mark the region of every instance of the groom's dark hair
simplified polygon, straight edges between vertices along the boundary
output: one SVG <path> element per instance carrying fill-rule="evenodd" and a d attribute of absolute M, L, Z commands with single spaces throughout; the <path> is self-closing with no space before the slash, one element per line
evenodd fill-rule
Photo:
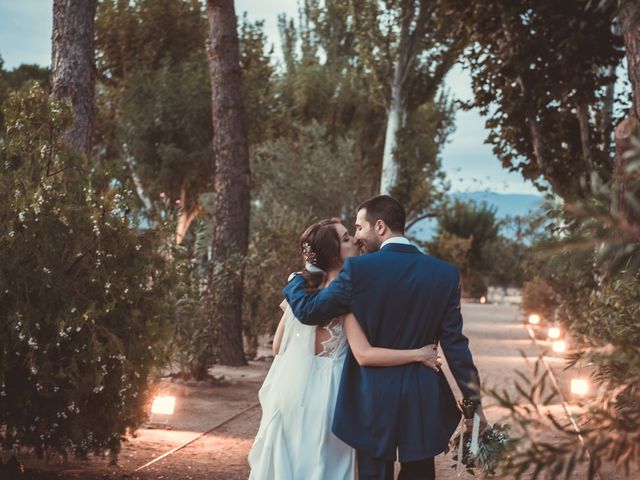
<path fill-rule="evenodd" d="M 364 209 L 367 211 L 365 217 L 369 223 L 373 225 L 380 218 L 392 232 L 399 233 L 405 233 L 406 214 L 404 209 L 398 201 L 387 195 L 379 195 L 366 200 L 357 207 L 357 211 Z"/>

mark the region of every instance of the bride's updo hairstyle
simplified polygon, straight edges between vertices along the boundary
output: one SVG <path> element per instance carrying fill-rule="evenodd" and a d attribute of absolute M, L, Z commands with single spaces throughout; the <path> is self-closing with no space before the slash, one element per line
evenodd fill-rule
<path fill-rule="evenodd" d="M 323 272 L 310 272 L 305 268 L 302 273 L 305 283 L 305 289 L 308 293 L 317 291 L 324 280 L 327 271 L 342 264 L 342 260 L 340 252 L 340 239 L 336 230 L 335 225 L 341 223 L 341 218 L 332 218 L 318 221 L 307 228 L 300 237 L 300 250 L 305 262 L 313 265 Z"/>

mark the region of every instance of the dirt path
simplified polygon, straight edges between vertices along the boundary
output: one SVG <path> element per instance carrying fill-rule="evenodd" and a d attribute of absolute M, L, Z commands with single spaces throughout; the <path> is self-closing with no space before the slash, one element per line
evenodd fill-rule
<path fill-rule="evenodd" d="M 247 454 L 259 425 L 261 413 L 259 407 L 250 408 L 257 402 L 257 392 L 269 366 L 268 362 L 253 362 L 246 368 L 215 368 L 214 375 L 225 375 L 229 380 L 224 386 L 172 383 L 164 384 L 165 392 L 178 396 L 176 412 L 170 421 L 172 430 L 142 428 L 137 436 L 125 444 L 117 467 L 109 467 L 105 459 L 95 459 L 89 462 L 55 465 L 28 460 L 28 466 L 47 470 L 48 475 L 33 478 L 120 479 L 144 479 L 245 480 L 248 476 Z M 480 372 L 483 383 L 510 389 L 517 377 L 516 370 L 528 369 L 523 355 L 533 363 L 542 348 L 530 339 L 516 307 L 506 306 L 468 304 L 464 306 L 465 324 L 464 330 L 471 342 L 471 349 Z M 218 428 L 177 452 L 136 473 L 137 468 L 199 435 L 245 409 L 246 413 Z M 454 460 L 441 454 L 436 460 L 438 479 L 451 480 L 458 478 L 451 468 Z M 549 363 L 558 376 L 561 388 L 566 392 L 571 373 L 563 371 L 563 359 L 551 358 Z M 491 423 L 501 420 L 503 413 L 489 401 L 485 403 L 486 415 Z M 602 480 L 617 480 L 627 478 L 610 469 Z M 578 479 L 586 478 L 583 471 L 579 471 L 571 478 Z M 553 410 L 563 414 L 559 405 Z M 449 372 L 445 371 L 454 386 Z"/>

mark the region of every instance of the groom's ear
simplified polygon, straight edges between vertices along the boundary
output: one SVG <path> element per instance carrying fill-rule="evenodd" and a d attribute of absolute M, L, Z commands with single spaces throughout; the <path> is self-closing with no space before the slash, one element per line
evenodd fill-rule
<path fill-rule="evenodd" d="M 385 223 L 382 219 L 378 219 L 374 225 L 374 229 L 377 234 L 381 236 L 385 234 L 386 233 L 387 227 Z"/>

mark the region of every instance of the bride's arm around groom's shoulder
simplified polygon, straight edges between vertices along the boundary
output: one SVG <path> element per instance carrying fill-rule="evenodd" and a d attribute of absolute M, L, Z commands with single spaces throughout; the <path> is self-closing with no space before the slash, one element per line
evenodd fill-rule
<path fill-rule="evenodd" d="M 337 278 L 325 288 L 315 293 L 306 293 L 304 286 L 304 278 L 300 275 L 295 275 L 283 289 L 283 293 L 295 316 L 303 323 L 309 325 L 319 325 L 333 318 L 344 314 L 350 311 L 352 287 L 352 275 L 351 260 L 349 257 L 345 262 L 343 268 Z"/>

